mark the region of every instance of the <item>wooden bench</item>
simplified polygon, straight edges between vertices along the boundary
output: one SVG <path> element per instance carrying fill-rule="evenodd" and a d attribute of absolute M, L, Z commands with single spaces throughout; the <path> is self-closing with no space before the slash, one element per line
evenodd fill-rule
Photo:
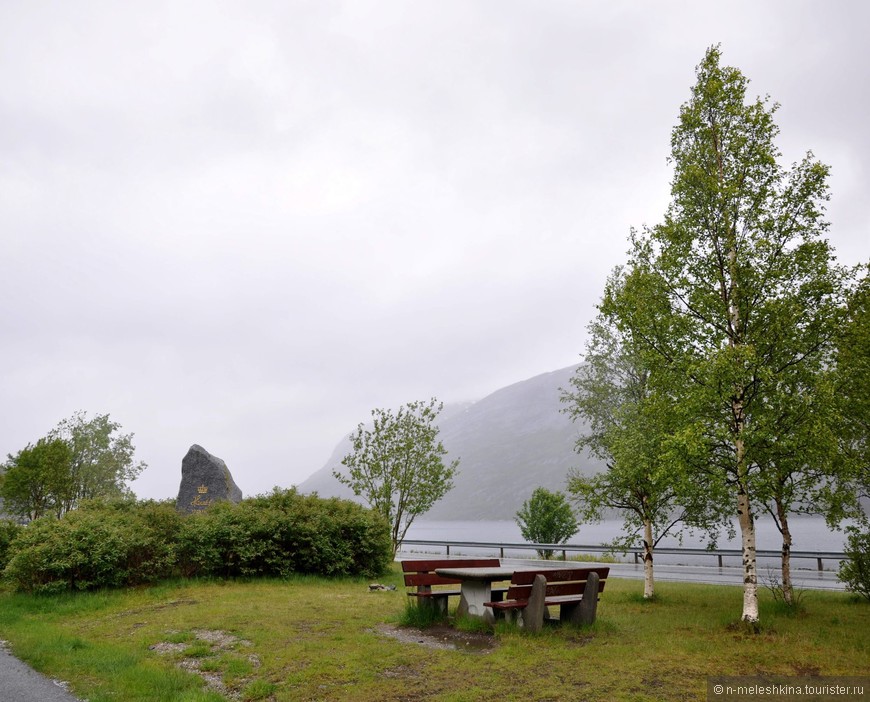
<path fill-rule="evenodd" d="M 436 574 L 435 570 L 439 568 L 462 567 L 500 567 L 500 559 L 492 558 L 452 558 L 448 559 L 406 560 L 401 562 L 406 587 L 413 587 L 417 589 L 407 592 L 408 596 L 418 598 L 418 602 L 434 606 L 440 612 L 446 614 L 448 605 L 448 597 L 461 595 L 461 590 L 453 586 L 461 584 L 461 580 L 442 577 Z M 495 588 L 493 592 L 493 600 L 499 600 L 508 588 Z"/>
<path fill-rule="evenodd" d="M 492 607 L 494 615 L 503 614 L 507 618 L 516 618 L 518 624 L 530 631 L 539 631 L 548 615 L 547 607 L 560 606 L 560 621 L 578 624 L 591 624 L 595 620 L 599 595 L 604 589 L 610 567 L 597 567 L 559 568 L 515 571 L 505 599 L 485 603 L 485 607 Z"/>

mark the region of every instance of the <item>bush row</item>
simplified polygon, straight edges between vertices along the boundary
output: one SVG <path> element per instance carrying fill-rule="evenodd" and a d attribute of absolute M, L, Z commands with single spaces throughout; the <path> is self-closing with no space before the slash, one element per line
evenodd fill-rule
<path fill-rule="evenodd" d="M 19 524 L 5 518 L 0 520 L 0 573 L 4 569 L 8 561 L 10 546 L 12 542 L 16 537 L 22 528 Z"/>
<path fill-rule="evenodd" d="M 89 502 L 60 519 L 40 518 L 11 536 L 4 576 L 21 592 L 52 592 L 136 585 L 179 576 L 248 577 L 298 574 L 379 576 L 391 560 L 390 528 L 377 514 L 350 501 L 299 495 L 295 490 L 276 490 L 269 495 L 247 499 L 238 504 L 220 501 L 207 510 L 187 515 L 179 514 L 171 502 Z M 0 558 L 3 547 L 0 535 Z"/>

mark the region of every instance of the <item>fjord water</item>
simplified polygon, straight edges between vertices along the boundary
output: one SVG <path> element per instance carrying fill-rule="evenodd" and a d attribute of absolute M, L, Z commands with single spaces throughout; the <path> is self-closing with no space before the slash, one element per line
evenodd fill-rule
<path fill-rule="evenodd" d="M 405 537 L 410 540 L 427 540 L 494 543 L 524 543 L 518 525 L 512 521 L 430 521 L 420 520 L 413 523 Z M 842 552 L 845 539 L 843 532 L 830 530 L 822 519 L 810 517 L 793 517 L 789 522 L 793 540 L 792 551 L 809 551 Z M 618 519 L 609 519 L 596 524 L 583 524 L 575 535 L 568 540 L 569 544 L 584 545 L 602 545 L 621 535 L 623 531 L 623 522 Z M 757 524 L 757 550 L 779 551 L 781 547 L 781 536 L 772 520 L 759 518 Z M 656 560 L 660 563 L 677 563 L 693 565 L 716 565 L 715 559 L 709 556 L 660 554 Z M 685 533 L 681 543 L 677 537 L 667 537 L 657 544 L 661 547 L 705 548 L 708 542 L 700 535 Z M 732 540 L 723 532 L 717 540 L 717 549 L 740 549 L 740 534 L 735 523 L 736 536 Z M 792 565 L 796 568 L 816 568 L 815 561 L 797 560 Z M 506 555 L 530 555 L 530 551 L 508 551 Z M 826 568 L 834 567 L 836 563 L 828 562 Z M 463 548 L 462 553 L 470 553 L 471 549 Z"/>

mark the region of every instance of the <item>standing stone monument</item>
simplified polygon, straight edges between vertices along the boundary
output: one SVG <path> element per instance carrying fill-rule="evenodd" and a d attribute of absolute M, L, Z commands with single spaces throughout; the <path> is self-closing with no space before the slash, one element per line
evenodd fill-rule
<path fill-rule="evenodd" d="M 216 501 L 227 500 L 237 503 L 242 500 L 242 491 L 235 483 L 229 470 L 224 461 L 212 455 L 199 445 L 194 444 L 182 460 L 182 477 L 176 505 L 178 511 L 190 513 L 203 510 Z"/>

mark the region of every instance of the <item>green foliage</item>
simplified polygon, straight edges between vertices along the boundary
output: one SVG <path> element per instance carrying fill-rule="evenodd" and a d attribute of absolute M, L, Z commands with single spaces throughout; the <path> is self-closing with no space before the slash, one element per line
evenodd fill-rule
<path fill-rule="evenodd" d="M 9 456 L 0 487 L 0 492 L 5 504 L 5 508 L 9 513 L 31 520 L 49 514 L 62 514 L 65 497 L 71 490 L 70 471 L 72 456 L 69 446 L 63 440 L 42 438 L 34 445 L 29 445 L 15 456 Z"/>
<path fill-rule="evenodd" d="M 120 434 L 121 425 L 110 420 L 108 414 L 98 415 L 89 420 L 86 412 L 79 411 L 59 423 L 48 437 L 62 439 L 69 445 L 71 452 L 70 476 L 72 489 L 66 497 L 64 512 L 73 509 L 83 500 L 98 498 L 116 498 L 130 495 L 127 484 L 136 478 L 147 466 L 144 462 L 134 462 L 133 434 Z"/>
<path fill-rule="evenodd" d="M 619 510 L 625 519 L 624 537 L 614 542 L 615 549 L 636 548 L 639 533 L 650 562 L 654 546 L 663 538 L 688 526 L 705 531 L 712 539 L 725 518 L 718 506 L 723 503 L 688 487 L 681 472 L 672 469 L 665 456 L 665 444 L 677 428 L 669 396 L 661 392 L 661 383 L 657 382 L 660 365 L 632 340 L 631 335 L 620 329 L 614 320 L 601 313 L 589 327 L 589 340 L 584 358 L 571 380 L 572 390 L 563 392 L 564 411 L 575 420 L 584 419 L 589 429 L 577 442 L 578 451 L 588 449 L 606 462 L 607 470 L 588 477 L 576 470 L 569 478 L 568 490 L 578 505 L 581 521 L 599 521 L 605 510 Z M 620 268 L 608 280 L 606 296 L 621 295 L 627 282 Z"/>
<path fill-rule="evenodd" d="M 242 699 L 246 702 L 256 700 L 261 700 L 270 698 L 278 687 L 273 683 L 258 679 L 248 684 L 245 688 L 242 694 Z"/>
<path fill-rule="evenodd" d="M 22 529 L 22 526 L 10 520 L 4 519 L 0 519 L 0 574 L 8 562 L 11 545 Z"/>
<path fill-rule="evenodd" d="M 840 447 L 845 458 L 844 467 L 852 472 L 860 494 L 870 500 L 870 351 L 870 276 L 865 272 L 862 279 L 850 297 L 848 311 L 838 343 L 837 362 L 835 374 L 835 394 L 841 419 L 839 435 Z"/>
<path fill-rule="evenodd" d="M 271 495 L 245 500 L 239 504 L 220 502 L 202 512 L 182 516 L 171 502 L 89 501 L 60 519 L 40 518 L 21 530 L 11 546 L 4 576 L 19 590 L 27 592 L 53 592 L 136 585 L 179 575 L 220 577 L 287 576 L 293 573 L 303 574 L 373 576 L 384 572 L 391 559 L 389 528 L 377 514 L 349 501 L 302 496 L 293 491 L 274 491 Z"/>
<path fill-rule="evenodd" d="M 89 420 L 85 412 L 77 412 L 71 417 L 60 422 L 56 428 L 34 445 L 29 445 L 15 456 L 10 456 L 5 468 L 6 472 L 0 484 L 0 496 L 6 501 L 6 509 L 12 514 L 31 520 L 50 514 L 60 517 L 87 499 L 130 497 L 128 482 L 136 478 L 145 467 L 144 462 L 134 463 L 133 456 L 132 434 L 118 434 L 120 424 L 110 421 L 108 413 Z"/>
<path fill-rule="evenodd" d="M 843 562 L 838 573 L 838 579 L 845 584 L 847 589 L 870 601 L 870 524 L 865 522 L 860 526 L 854 526 L 847 528 L 847 541 L 845 549 L 847 560 Z"/>
<path fill-rule="evenodd" d="M 552 492 L 541 486 L 534 490 L 530 499 L 525 501 L 516 515 L 515 520 L 521 531 L 523 538 L 530 543 L 555 544 L 563 543 L 578 531 L 577 521 L 570 505 L 564 495 L 559 492 Z M 542 549 L 537 552 L 542 558 L 549 559 L 554 551 L 550 549 Z"/>
<path fill-rule="evenodd" d="M 391 535 L 394 554 L 414 519 L 427 511 L 453 487 L 452 481 L 459 463 L 458 459 L 445 466 L 443 459 L 447 452 L 437 437 L 440 430 L 434 423 L 443 406 L 434 398 L 428 403 L 412 402 L 402 406 L 395 415 L 391 410 L 377 409 L 372 410 L 373 428 L 368 430 L 362 423 L 351 437 L 353 451 L 342 459 L 342 464 L 349 470 L 347 475 L 338 470 L 333 471 L 334 476 L 360 496 L 391 525 Z"/>
<path fill-rule="evenodd" d="M 835 441 L 839 416 L 824 383 L 833 364 L 835 335 L 841 321 L 852 273 L 837 265 L 831 245 L 823 238 L 828 169 L 809 154 L 787 172 L 778 163 L 780 154 L 773 141 L 779 132 L 773 118 L 777 107 L 764 99 L 746 102 L 747 79 L 735 68 L 721 66 L 719 48 L 710 48 L 696 71 L 697 81 L 672 133 L 672 200 L 662 224 L 632 233 L 630 258 L 622 285 L 608 290 L 600 307 L 602 314 L 630 340 L 645 362 L 657 370 L 650 378 L 655 392 L 667 400 L 673 424 L 663 447 L 666 460 L 686 477 L 682 484 L 713 499 L 731 492 L 744 538 L 744 620 L 757 621 L 757 576 L 754 553 L 754 516 L 767 506 L 786 530 L 786 516 L 800 506 L 845 509 L 848 492 L 838 485 L 843 475 Z"/>
<path fill-rule="evenodd" d="M 131 502 L 111 503 L 93 502 L 65 515 L 62 519 L 41 518 L 32 522 L 20 532 L 12 546 L 11 553 L 4 575 L 19 590 L 27 592 L 57 592 L 65 590 L 87 590 L 104 587 L 116 587 L 152 582 L 173 575 L 175 571 L 175 535 L 181 520 L 171 504 L 146 502 L 139 506 Z"/>
<path fill-rule="evenodd" d="M 443 624 L 447 618 L 447 613 L 421 598 L 407 598 L 404 609 L 399 617 L 398 622 L 400 626 L 422 629 L 438 624 Z M 413 599 L 420 600 L 416 602 L 409 601 Z"/>
<path fill-rule="evenodd" d="M 238 504 L 223 502 L 214 504 L 207 510 L 190 514 L 182 525 L 179 544 L 182 573 L 191 576 L 286 576 L 290 574 L 353 575 L 375 576 L 383 572 L 392 556 L 388 525 L 374 512 L 347 500 L 329 499 L 300 495 L 294 490 L 275 490 L 269 495 L 247 499 Z"/>

